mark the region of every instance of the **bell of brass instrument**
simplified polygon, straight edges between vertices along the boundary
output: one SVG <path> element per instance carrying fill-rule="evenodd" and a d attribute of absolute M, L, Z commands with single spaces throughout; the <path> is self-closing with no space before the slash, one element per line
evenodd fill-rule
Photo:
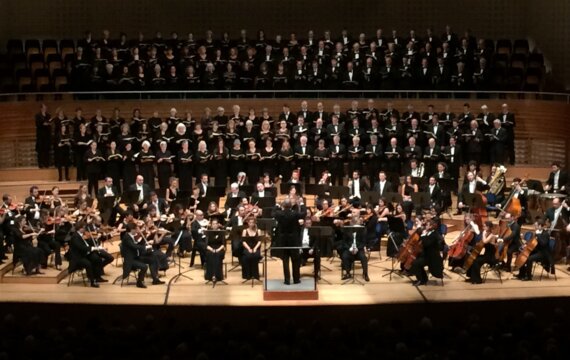
<path fill-rule="evenodd" d="M 423 177 L 425 172 L 425 164 L 426 163 L 422 162 L 418 165 L 418 177 Z"/>
<path fill-rule="evenodd" d="M 488 185 L 490 187 L 489 188 L 488 192 L 495 195 L 499 194 L 504 188 L 505 184 L 505 179 L 504 174 L 508 171 L 506 170 L 508 169 L 503 166 L 499 166 L 501 167 L 498 167 Z"/>

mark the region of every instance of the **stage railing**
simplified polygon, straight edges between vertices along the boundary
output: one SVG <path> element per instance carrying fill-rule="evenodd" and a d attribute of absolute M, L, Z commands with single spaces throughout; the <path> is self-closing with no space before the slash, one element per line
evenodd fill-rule
<path fill-rule="evenodd" d="M 452 91 L 418 90 L 402 90 L 397 89 L 393 90 L 205 90 L 193 91 L 173 90 L 151 91 L 89 91 L 55 92 L 0 93 L 0 101 L 59 100 L 73 98 L 83 100 L 126 99 L 126 100 L 175 99 L 224 98 L 332 98 L 338 97 L 351 98 L 381 98 L 386 99 L 393 98 L 412 99 L 416 98 L 467 99 L 518 99 L 564 101 L 570 105 L 570 93 L 548 92 L 500 91 Z"/>

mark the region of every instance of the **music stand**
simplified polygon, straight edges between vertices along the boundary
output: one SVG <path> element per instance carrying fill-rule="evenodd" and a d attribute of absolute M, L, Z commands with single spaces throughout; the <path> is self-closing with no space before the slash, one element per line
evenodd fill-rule
<path fill-rule="evenodd" d="M 398 193 L 394 192 L 386 192 L 384 196 L 387 202 L 394 203 L 402 203 L 403 199 L 402 195 Z"/>
<path fill-rule="evenodd" d="M 173 200 L 170 206 L 170 207 L 173 211 L 177 205 L 179 205 L 183 208 L 181 209 L 186 209 L 188 208 L 187 204 L 188 204 L 190 199 L 193 199 L 191 198 L 180 198 L 180 197 L 174 200 Z"/>
<path fill-rule="evenodd" d="M 226 195 L 225 190 L 226 192 L 226 187 L 224 186 L 209 186 L 208 189 L 208 193 L 207 197 L 210 196 L 224 197 Z"/>
<path fill-rule="evenodd" d="M 137 190 L 128 190 L 124 192 L 123 191 L 122 198 L 127 205 L 133 205 L 138 203 L 138 200 L 140 196 L 141 191 Z"/>
<path fill-rule="evenodd" d="M 350 190 L 348 187 L 342 186 L 333 186 L 329 188 L 329 191 L 332 197 L 338 199 L 344 197 L 348 198 L 349 196 Z"/>
<path fill-rule="evenodd" d="M 276 198 L 272 196 L 270 197 L 256 198 L 257 200 L 257 206 L 263 209 L 268 208 L 273 208 L 276 204 Z"/>
<path fill-rule="evenodd" d="M 240 186 L 239 187 L 239 191 L 243 191 L 248 197 L 256 190 L 255 185 L 242 185 Z"/>
<path fill-rule="evenodd" d="M 242 198 L 238 197 L 228 197 L 226 200 L 225 204 L 225 208 L 227 209 L 231 209 L 232 211 L 238 207 L 242 200 Z"/>
<path fill-rule="evenodd" d="M 226 231 L 224 230 L 204 230 L 204 233 L 207 241 L 206 246 L 212 241 L 210 240 L 217 240 L 221 236 L 223 240 L 222 241 L 221 243 L 225 245 L 225 237 Z M 212 288 L 214 288 L 215 287 L 217 283 L 222 283 L 220 284 L 229 285 L 223 280 L 225 279 L 218 280 L 214 275 L 212 280 L 210 280 L 206 281 L 205 284 L 212 283 Z M 206 266 L 208 266 L 207 263 Z"/>
<path fill-rule="evenodd" d="M 365 236 L 365 232 L 366 228 L 363 226 L 344 226 L 341 231 L 343 232 L 343 236 L 347 236 L 353 238 L 354 236 L 363 238 Z M 344 280 L 341 284 L 342 285 L 349 283 L 353 284 L 357 283 L 361 285 L 365 285 L 361 280 L 356 278 L 355 270 L 353 271 L 351 279 Z M 353 260 L 352 265 L 352 269 L 354 270 L 355 266 L 355 260 Z M 341 273 L 342 275 L 342 270 Z"/>
<path fill-rule="evenodd" d="M 376 191 L 362 191 L 361 194 L 362 198 L 361 199 L 362 202 L 374 205 L 378 204 L 378 202 L 380 198 L 380 194 Z"/>
<path fill-rule="evenodd" d="M 321 195 L 323 192 L 324 194 L 324 189 L 325 185 L 317 184 L 305 184 L 305 194 L 310 195 Z"/>
<path fill-rule="evenodd" d="M 184 271 L 183 272 L 181 267 L 182 259 L 182 255 L 180 251 L 177 251 L 178 257 L 178 274 L 171 278 L 168 285 L 170 287 L 171 284 L 175 283 L 182 277 L 183 277 L 191 281 L 195 280 L 194 279 L 186 274 L 196 269 L 192 268 Z M 174 244 L 175 248 L 179 243 L 184 231 L 185 230 L 181 229 L 182 225 L 178 228 L 179 230 L 179 234 Z"/>
<path fill-rule="evenodd" d="M 406 233 L 405 223 L 399 218 L 392 216 L 388 216 L 388 225 L 390 232 L 388 235 L 388 242 L 386 252 L 387 257 L 391 258 L 391 268 L 383 268 L 383 271 L 386 272 L 382 277 L 390 276 L 389 277 L 390 282 L 394 273 L 401 277 L 403 276 L 398 271 L 395 266 L 398 262 L 397 258 L 401 244 Z"/>
<path fill-rule="evenodd" d="M 484 207 L 483 201 L 481 195 L 476 193 L 470 193 L 467 192 L 463 193 L 463 201 L 464 205 L 469 207 L 469 211 L 470 210 L 474 208 L 480 208 Z"/>
<path fill-rule="evenodd" d="M 429 208 L 430 206 L 430 197 L 429 193 L 425 192 L 416 192 L 411 194 L 412 201 L 415 205 L 419 204 L 422 209 Z"/>

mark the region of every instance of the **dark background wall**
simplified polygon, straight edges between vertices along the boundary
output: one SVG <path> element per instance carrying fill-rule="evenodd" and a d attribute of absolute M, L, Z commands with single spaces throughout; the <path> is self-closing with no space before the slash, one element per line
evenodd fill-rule
<path fill-rule="evenodd" d="M 192 31 L 196 37 L 202 37 L 206 29 L 212 29 L 217 36 L 223 31 L 228 31 L 235 37 L 241 28 L 247 29 L 253 38 L 256 30 L 262 28 L 272 39 L 277 32 L 285 36 L 291 31 L 296 31 L 301 38 L 311 28 L 318 34 L 329 28 L 335 37 L 344 26 L 354 34 L 362 31 L 371 36 L 377 27 L 381 27 L 387 32 L 396 28 L 402 36 L 413 27 L 420 36 L 428 26 L 433 26 L 437 33 L 441 33 L 445 24 L 449 24 L 459 33 L 470 27 L 477 36 L 495 38 L 533 38 L 552 63 L 556 73 L 570 86 L 570 70 L 565 64 L 570 55 L 570 47 L 557 44 L 567 44 L 570 39 L 570 3 L 566 0 L 537 1 L 533 0 L 364 0 L 357 1 L 335 0 L 292 0 L 286 1 L 218 0 L 20 0 L 0 0 L 0 42 L 16 37 L 23 38 L 79 38 L 86 29 L 92 30 L 97 38 L 104 28 L 116 34 L 122 30 L 132 37 L 140 30 L 149 38 L 159 29 L 166 38 L 171 31 L 177 31 L 180 36 Z"/>

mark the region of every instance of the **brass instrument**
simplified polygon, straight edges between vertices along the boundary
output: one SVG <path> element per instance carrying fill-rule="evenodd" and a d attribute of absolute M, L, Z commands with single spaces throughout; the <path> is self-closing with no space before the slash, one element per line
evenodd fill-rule
<path fill-rule="evenodd" d="M 420 178 L 424 176 L 425 170 L 425 164 L 426 163 L 422 162 L 418 165 L 418 177 L 420 177 Z"/>
<path fill-rule="evenodd" d="M 505 185 L 505 179 L 504 174 L 508 171 L 506 170 L 508 169 L 503 166 L 501 166 L 496 169 L 495 173 L 489 183 L 488 182 L 489 190 L 486 192 L 496 195 L 500 193 L 503 189 Z"/>

